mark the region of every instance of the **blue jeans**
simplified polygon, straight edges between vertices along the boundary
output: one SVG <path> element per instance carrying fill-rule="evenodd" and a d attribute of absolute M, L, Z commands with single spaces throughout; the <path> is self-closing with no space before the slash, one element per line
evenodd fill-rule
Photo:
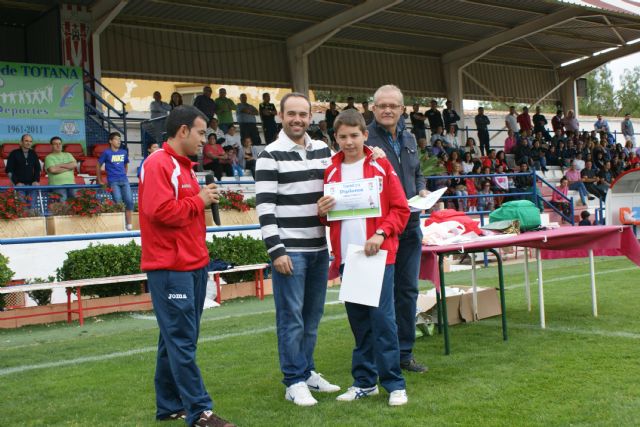
<path fill-rule="evenodd" d="M 72 188 L 69 188 L 62 187 L 51 190 L 51 193 L 54 193 L 59 195 L 60 197 L 59 201 L 61 202 L 65 202 L 68 198 L 75 198 L 76 194 L 76 189 Z"/>
<path fill-rule="evenodd" d="M 213 409 L 213 403 L 205 388 L 200 371 L 196 363 L 196 353 L 201 317 L 206 294 L 207 276 L 206 268 L 189 271 L 156 270 L 147 272 L 148 284 L 160 332 L 158 346 L 155 379 L 156 402 L 157 408 L 156 416 L 159 420 L 184 409 L 187 413 L 187 424 L 191 426 L 203 411 Z"/>
<path fill-rule="evenodd" d="M 400 365 L 400 354 L 397 330 L 395 322 L 394 293 L 394 265 L 386 265 L 378 308 L 346 302 L 345 305 L 349 321 L 355 340 L 355 347 L 352 354 L 352 374 L 355 387 L 368 388 L 376 385 L 379 377 L 380 383 L 389 393 L 406 388 L 405 381 L 402 375 Z"/>
<path fill-rule="evenodd" d="M 422 248 L 422 232 L 420 228 L 420 222 L 410 220 L 405 230 L 399 237 L 399 245 L 396 259 L 394 277 L 394 293 L 396 320 L 400 349 L 400 361 L 406 361 L 411 360 L 415 337 L 415 325 L 416 307 L 418 292 L 418 277 Z"/>
<path fill-rule="evenodd" d="M 125 210 L 132 211 L 133 209 L 133 198 L 131 189 L 128 181 L 117 181 L 115 182 L 109 182 L 109 186 L 112 190 L 112 194 L 113 198 L 116 203 L 124 203 L 125 207 Z"/>
<path fill-rule="evenodd" d="M 585 205 L 587 204 L 587 199 L 588 193 L 586 188 L 583 182 L 581 181 L 576 181 L 569 184 L 569 189 L 574 191 L 578 190 L 582 204 Z"/>
<path fill-rule="evenodd" d="M 281 275 L 274 268 L 272 278 L 275 307 L 280 368 L 284 376 L 283 382 L 287 387 L 301 381 L 305 381 L 315 369 L 313 355 L 317 339 L 317 331 L 324 309 L 328 277 L 329 256 L 327 250 L 315 252 L 289 252 L 293 267 L 293 275 Z"/>

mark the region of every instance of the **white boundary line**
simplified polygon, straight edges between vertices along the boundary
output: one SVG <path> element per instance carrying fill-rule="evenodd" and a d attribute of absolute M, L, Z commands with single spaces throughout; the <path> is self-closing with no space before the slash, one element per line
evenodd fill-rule
<path fill-rule="evenodd" d="M 8 368 L 0 369 L 0 377 L 16 373 L 20 373 L 28 371 L 40 369 L 62 367 L 72 365 L 77 365 L 92 362 L 98 362 L 123 357 L 127 357 L 140 354 L 155 352 L 157 351 L 157 346 L 150 346 L 126 351 L 109 353 L 100 355 L 89 356 L 72 359 L 61 360 L 43 363 L 18 366 Z M 198 343 L 212 342 L 224 340 L 231 338 L 253 335 L 269 332 L 275 332 L 276 326 L 271 326 L 258 329 L 254 329 L 225 334 L 200 337 Z M 324 316 L 321 322 L 337 320 L 346 318 L 346 314 Z"/>
<path fill-rule="evenodd" d="M 569 280 L 590 277 L 590 273 L 581 274 L 559 277 L 551 279 L 545 279 L 543 283 L 563 282 Z M 594 275 L 601 275 L 620 272 L 633 270 L 637 270 L 639 268 L 636 266 L 634 267 L 630 267 L 617 269 L 596 271 Z M 505 286 L 505 290 L 508 290 L 525 287 L 525 283 L 514 284 L 516 285 Z"/>
<path fill-rule="evenodd" d="M 519 324 L 509 323 L 507 327 L 513 329 L 532 330 L 538 332 L 552 332 L 567 333 L 583 335 L 601 336 L 604 337 L 626 338 L 636 340 L 640 339 L 640 333 L 622 331 L 595 329 L 584 329 L 568 327 L 551 327 L 547 326 L 545 329 L 541 329 L 539 325 L 531 324 Z M 490 320 L 492 321 L 483 320 L 485 321 L 478 322 L 477 325 L 496 327 L 501 324 L 497 321 Z"/>

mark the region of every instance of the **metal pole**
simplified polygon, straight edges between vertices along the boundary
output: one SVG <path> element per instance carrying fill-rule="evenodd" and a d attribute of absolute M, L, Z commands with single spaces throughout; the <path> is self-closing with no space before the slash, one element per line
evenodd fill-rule
<path fill-rule="evenodd" d="M 597 298 L 596 291 L 595 276 L 594 257 L 593 250 L 591 249 L 587 252 L 589 253 L 590 273 L 591 285 L 592 307 L 593 316 L 596 317 L 598 316 L 597 307 Z"/>
<path fill-rule="evenodd" d="M 527 308 L 530 313 L 531 310 L 531 297 L 530 292 L 529 269 L 529 251 L 527 247 L 524 248 L 524 269 L 525 291 L 525 296 L 527 304 Z"/>
<path fill-rule="evenodd" d="M 473 292 L 472 296 L 473 316 L 474 321 L 478 320 L 478 315 L 477 292 L 477 280 L 476 271 L 475 252 L 470 252 L 472 270 L 471 274 L 472 282 L 472 288 Z"/>
<path fill-rule="evenodd" d="M 542 270 L 541 253 L 541 249 L 537 249 L 537 262 L 538 284 L 539 297 L 540 315 L 540 325 L 542 329 L 546 328 L 545 318 L 544 299 L 543 283 Z"/>

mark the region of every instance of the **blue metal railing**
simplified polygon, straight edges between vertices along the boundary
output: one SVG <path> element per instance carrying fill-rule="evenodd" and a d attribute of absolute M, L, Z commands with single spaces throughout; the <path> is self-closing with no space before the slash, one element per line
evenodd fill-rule
<path fill-rule="evenodd" d="M 87 122 L 87 149 L 98 143 L 106 141 L 105 133 L 107 135 L 115 129 L 121 133 L 125 148 L 127 143 L 127 114 L 125 102 L 86 70 L 83 70 L 84 78 L 85 110 L 85 122 Z M 99 94 L 99 91 L 107 92 L 114 100 L 120 104 L 119 109 L 110 103 Z M 89 121 L 95 122 L 104 132 L 100 135 L 93 135 L 92 127 Z M 116 125 L 116 120 L 122 121 L 122 126 Z"/>

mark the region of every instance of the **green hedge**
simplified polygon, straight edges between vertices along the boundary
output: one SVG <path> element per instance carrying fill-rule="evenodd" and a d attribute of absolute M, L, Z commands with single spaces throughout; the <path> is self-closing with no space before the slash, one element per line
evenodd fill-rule
<path fill-rule="evenodd" d="M 61 281 L 126 275 L 140 273 L 141 248 L 133 240 L 129 243 L 124 245 L 92 245 L 82 250 L 74 250 L 67 253 L 67 258 L 57 272 L 57 279 Z M 98 285 L 83 288 L 83 294 L 92 296 L 105 297 L 133 294 L 140 294 L 140 283 L 126 283 L 122 284 Z"/>
<path fill-rule="evenodd" d="M 41 290 L 29 291 L 28 294 L 37 304 L 38 306 L 42 306 L 50 304 L 51 302 L 52 289 L 43 289 Z M 47 279 L 39 278 L 40 277 L 27 280 L 27 284 L 50 283 L 55 281 L 55 277 L 49 275 Z"/>
<path fill-rule="evenodd" d="M 3 286 L 13 279 L 14 273 L 8 266 L 9 262 L 9 258 L 1 254 L 0 255 L 0 286 Z M 4 306 L 4 297 L 3 294 L 0 298 L 0 311 Z"/>
<path fill-rule="evenodd" d="M 207 242 L 210 259 L 220 259 L 235 265 L 242 265 L 264 263 L 269 263 L 270 261 L 266 248 L 262 240 L 240 235 L 234 236 L 228 235 L 224 237 L 217 237 L 214 235 L 211 242 Z M 228 283 L 234 283 L 248 281 L 253 281 L 255 276 L 255 272 L 248 272 L 244 273 L 236 273 L 224 275 L 224 280 Z"/>

